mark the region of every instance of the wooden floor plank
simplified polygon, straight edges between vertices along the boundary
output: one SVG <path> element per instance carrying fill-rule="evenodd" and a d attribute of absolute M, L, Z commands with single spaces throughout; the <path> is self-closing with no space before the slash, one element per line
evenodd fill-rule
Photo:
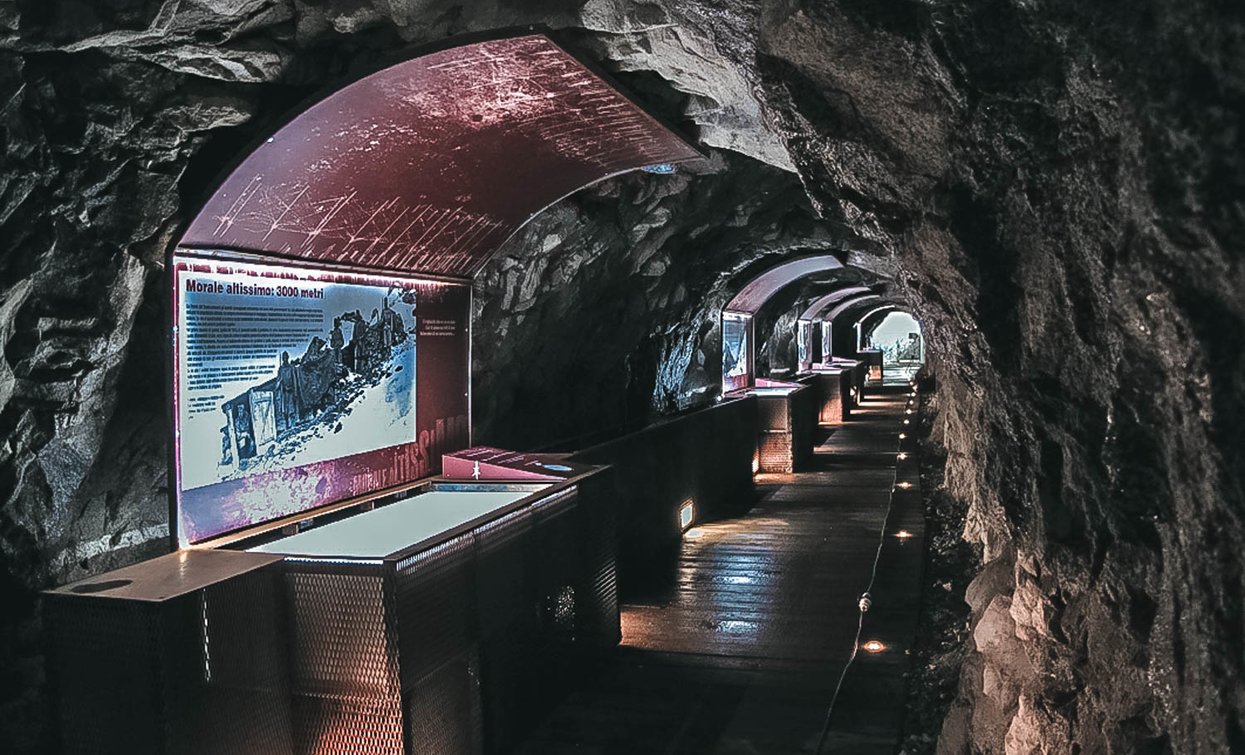
<path fill-rule="evenodd" d="M 638 753 L 777 755 L 814 753 L 834 689 L 851 651 L 860 617 L 855 603 L 869 582 L 880 539 L 885 540 L 878 578 L 885 595 L 868 626 L 893 638 L 915 622 L 923 531 L 919 510 L 891 511 L 891 526 L 900 521 L 917 536 L 911 540 L 890 542 L 882 537 L 897 471 L 896 455 L 906 396 L 895 388 L 885 395 L 871 395 L 849 423 L 822 431 L 822 441 L 807 469 L 791 474 L 757 476 L 761 499 L 747 516 L 704 524 L 690 530 L 678 557 L 637 602 L 622 607 L 623 645 L 584 674 L 590 681 L 573 693 L 514 751 L 523 755 L 631 755 Z M 902 703 L 903 643 L 892 640 L 892 648 L 879 656 L 861 656 L 849 675 L 856 698 L 848 706 L 854 720 L 840 725 L 838 710 L 825 752 L 892 752 L 896 744 Z"/>

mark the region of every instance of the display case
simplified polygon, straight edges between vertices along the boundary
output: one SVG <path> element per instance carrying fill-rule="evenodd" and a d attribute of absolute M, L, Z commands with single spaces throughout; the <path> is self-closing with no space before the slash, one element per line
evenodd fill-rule
<path fill-rule="evenodd" d="M 723 385 L 723 393 L 745 389 L 752 383 L 753 347 L 752 331 L 753 327 L 752 317 L 746 314 L 724 311 L 722 315 Z"/>
<path fill-rule="evenodd" d="M 813 449 L 815 418 L 815 392 L 810 386 L 761 378 L 756 380 L 756 385 L 736 394 L 754 396 L 758 403 L 757 471 L 762 472 L 790 473 L 803 466 L 812 455 Z"/>
<path fill-rule="evenodd" d="M 868 371 L 867 365 L 861 360 L 839 357 L 834 357 L 825 363 L 846 370 L 850 375 L 849 401 L 845 406 L 845 417 L 850 416 L 850 411 L 858 406 L 863 400 L 865 384 Z"/>
<path fill-rule="evenodd" d="M 840 424 L 849 418 L 853 391 L 853 371 L 849 366 L 830 363 L 817 363 L 811 366 L 810 373 L 800 380 L 812 388 L 815 394 L 817 423 L 824 425 L 833 425 Z"/>
<path fill-rule="evenodd" d="M 820 345 L 819 340 L 815 340 L 814 324 L 811 320 L 800 319 L 797 323 L 797 372 L 807 372 L 816 360 L 815 348 Z"/>
<path fill-rule="evenodd" d="M 169 734 L 161 752 L 190 751 L 181 742 L 209 731 L 222 731 L 217 751 L 318 753 L 474 753 L 502 751 L 553 695 L 539 693 L 576 649 L 610 646 L 619 640 L 614 578 L 612 517 L 598 510 L 586 515 L 581 489 L 599 470 L 586 465 L 552 465 L 540 475 L 502 469 L 495 480 L 454 481 L 436 477 L 445 456 L 469 445 L 469 283 L 297 264 L 232 253 L 183 253 L 172 259 L 174 479 L 171 516 L 181 559 L 261 559 L 280 576 L 265 598 L 275 618 L 252 622 L 256 647 L 266 646 L 290 665 L 261 722 L 214 702 L 213 685 L 195 687 L 189 660 L 194 651 L 230 652 L 231 640 L 192 632 L 194 600 L 216 613 L 244 610 L 246 604 L 218 586 L 170 607 L 172 619 L 144 619 L 171 638 L 157 647 L 159 675 L 133 678 L 136 699 L 158 699 L 162 689 L 189 689 L 185 695 L 165 694 L 166 712 L 139 714 Z M 82 676 L 71 676 L 68 663 L 59 707 L 69 719 L 67 742 L 111 742 L 85 722 L 108 718 L 83 712 Z M 111 635 L 74 625 L 69 609 L 52 608 L 48 619 L 55 637 L 81 630 L 99 648 Z M 170 562 L 142 565 L 157 572 Z M 109 573 L 102 582 L 130 579 Z"/>
<path fill-rule="evenodd" d="M 879 382 L 883 381 L 883 373 L 884 355 L 882 350 L 869 348 L 859 350 L 858 356 L 866 365 L 868 379 L 874 381 Z"/>
<path fill-rule="evenodd" d="M 280 555 L 285 560 L 285 589 L 291 617 L 292 712 L 297 753 L 450 753 L 498 752 L 514 741 L 539 699 L 538 688 L 572 647 L 613 645 L 617 634 L 600 616 L 616 616 L 616 606 L 598 605 L 613 597 L 595 587 L 614 576 L 582 544 L 595 540 L 590 528 L 600 526 L 581 506 L 578 485 L 584 475 L 554 484 L 433 481 L 394 501 L 248 548 L 248 552 Z"/>
<path fill-rule="evenodd" d="M 285 640 L 287 625 L 282 590 L 282 557 L 274 555 L 228 551 L 182 551 L 67 585 L 44 595 L 48 678 L 55 700 L 59 752 L 70 754 L 246 754 L 260 752 L 282 755 L 295 752 L 290 712 L 290 692 Z"/>

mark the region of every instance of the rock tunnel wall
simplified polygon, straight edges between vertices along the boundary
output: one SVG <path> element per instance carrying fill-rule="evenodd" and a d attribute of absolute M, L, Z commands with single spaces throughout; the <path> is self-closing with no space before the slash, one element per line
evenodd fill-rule
<path fill-rule="evenodd" d="M 792 4 L 768 9 L 760 61 L 768 104 L 815 203 L 900 255 L 901 279 L 927 328 L 942 395 L 939 437 L 950 453 L 945 477 L 951 493 L 969 502 L 966 537 L 983 545 L 986 565 L 968 592 L 975 624 L 957 706 L 946 723 L 939 749 L 1023 752 L 1226 752 L 1244 748 L 1243 718 L 1241 524 L 1241 270 L 1234 237 L 1241 230 L 1239 125 L 1229 113 L 1242 104 L 1241 19 L 1217 19 L 1208 6 L 1151 4 L 1120 17 L 1075 4 L 1026 5 L 994 2 L 968 9 L 911 4 Z"/>
<path fill-rule="evenodd" d="M 969 590 L 973 626 L 959 694 L 938 747 L 945 752 L 1245 752 L 1245 576 L 1241 434 L 1245 317 L 1240 260 L 1245 39 L 1239 6 L 1153 1 L 1121 7 L 1073 2 L 737 2 L 432 2 L 369 0 L 338 4 L 288 0 L 131 0 L 105 4 L 20 1 L 0 6 L 0 103 L 4 167 L 0 185 L 0 599 L 1 739 L 27 752 L 46 738 L 35 588 L 159 551 L 167 526 L 163 255 L 216 174 L 296 103 L 333 78 L 369 67 L 409 44 L 528 22 L 568 29 L 568 38 L 715 151 L 712 167 L 696 175 L 623 177 L 566 201 L 526 228 L 482 273 L 477 288 L 475 415 L 480 439 L 515 446 L 549 445 L 712 399 L 718 378 L 716 318 L 732 275 L 760 257 L 817 248 L 846 250 L 859 267 L 893 276 L 923 322 L 940 394 L 935 436 L 947 449 L 946 492 L 968 504 L 967 538 L 981 545 L 986 563 Z"/>

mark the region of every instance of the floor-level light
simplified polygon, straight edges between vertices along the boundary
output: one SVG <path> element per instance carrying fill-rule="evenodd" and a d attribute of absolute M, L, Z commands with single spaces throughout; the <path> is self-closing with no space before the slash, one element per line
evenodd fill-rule
<path fill-rule="evenodd" d="M 694 505 L 693 501 L 689 499 L 682 504 L 679 510 L 679 517 L 680 529 L 684 531 L 688 529 L 694 522 Z"/>
<path fill-rule="evenodd" d="M 912 484 L 909 482 L 906 481 L 897 483 L 897 487 L 905 490 L 911 488 Z"/>
<path fill-rule="evenodd" d="M 909 539 L 914 536 L 910 532 L 905 529 L 902 529 L 895 533 L 895 537 L 901 540 L 905 540 Z"/>
<path fill-rule="evenodd" d="M 869 653 L 874 654 L 884 651 L 886 648 L 885 644 L 877 640 L 869 640 L 862 644 L 862 649 Z"/>

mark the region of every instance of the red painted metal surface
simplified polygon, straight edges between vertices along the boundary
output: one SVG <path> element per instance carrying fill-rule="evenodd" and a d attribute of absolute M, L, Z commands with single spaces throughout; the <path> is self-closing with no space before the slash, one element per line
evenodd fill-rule
<path fill-rule="evenodd" d="M 876 295 L 865 295 L 854 297 L 842 302 L 827 313 L 824 317 L 824 321 L 829 322 L 833 322 L 846 311 L 868 304 L 873 304 L 883 301 L 883 297 Z"/>
<path fill-rule="evenodd" d="M 571 192 L 609 176 L 646 166 L 697 159 L 699 153 L 545 36 L 533 35 L 476 43 L 429 54 L 369 75 L 317 103 L 275 134 L 242 162 L 218 189 L 182 238 L 182 246 L 249 251 L 370 268 L 469 277 L 505 239 L 540 210 Z"/>
<path fill-rule="evenodd" d="M 842 263 L 833 255 L 815 255 L 791 260 L 770 268 L 748 282 L 725 307 L 726 311 L 748 314 L 754 314 L 776 293 L 784 287 L 803 277 L 844 267 Z"/>
<path fill-rule="evenodd" d="M 800 317 L 801 320 L 812 320 L 817 318 L 831 306 L 853 296 L 871 293 L 872 289 L 865 287 L 848 287 L 833 291 L 819 298 L 807 307 Z"/>

